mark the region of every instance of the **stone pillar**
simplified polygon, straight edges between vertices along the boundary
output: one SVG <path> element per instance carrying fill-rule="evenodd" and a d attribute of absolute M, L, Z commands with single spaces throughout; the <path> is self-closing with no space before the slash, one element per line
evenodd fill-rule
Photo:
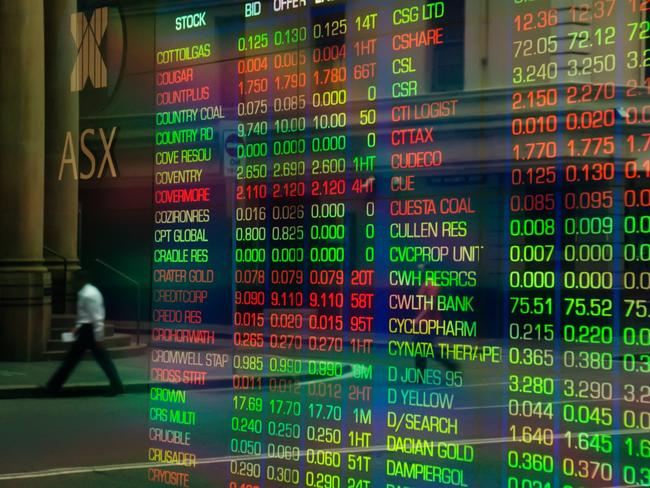
<path fill-rule="evenodd" d="M 40 358 L 44 350 L 51 317 L 50 276 L 43 264 L 44 144 L 44 73 L 43 0 L 0 0 L 0 64 L 3 73 L 0 79 L 0 192 L 0 360 L 34 360 Z"/>
<path fill-rule="evenodd" d="M 73 312 L 76 300 L 72 280 L 72 273 L 79 269 L 78 246 L 78 181 L 69 169 L 61 174 L 60 170 L 66 136 L 69 131 L 73 141 L 78 141 L 79 113 L 79 101 L 78 92 L 72 92 L 70 86 L 70 78 L 76 59 L 76 46 L 70 30 L 70 19 L 72 14 L 76 12 L 76 0 L 45 0 L 44 5 L 45 49 L 45 71 L 47 78 L 45 85 L 45 177 L 44 254 L 45 264 L 52 275 L 52 293 L 53 309 L 54 313 Z"/>

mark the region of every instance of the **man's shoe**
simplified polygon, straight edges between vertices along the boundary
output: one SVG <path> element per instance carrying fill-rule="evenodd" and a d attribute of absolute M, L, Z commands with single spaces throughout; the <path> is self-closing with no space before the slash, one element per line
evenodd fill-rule
<path fill-rule="evenodd" d="M 461 371 L 460 370 L 460 368 L 459 364 L 452 360 L 445 358 L 438 358 L 438 361 L 447 369 L 453 372 Z"/>
<path fill-rule="evenodd" d="M 44 396 L 49 397 L 58 397 L 60 394 L 60 388 L 56 388 L 51 385 L 51 384 L 48 383 L 41 387 L 41 390 Z"/>
<path fill-rule="evenodd" d="M 106 395 L 107 396 L 115 396 L 119 395 L 124 394 L 124 387 L 121 385 L 115 385 L 110 387 L 110 389 Z"/>

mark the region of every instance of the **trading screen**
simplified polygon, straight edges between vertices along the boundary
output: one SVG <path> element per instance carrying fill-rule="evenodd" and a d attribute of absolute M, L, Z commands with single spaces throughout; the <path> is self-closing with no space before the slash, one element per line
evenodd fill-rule
<path fill-rule="evenodd" d="M 354 488 L 459 487 L 557 488 L 650 486 L 650 24 L 647 0 L 276 0 L 239 2 L 154 2 L 146 11 L 94 2 L 86 15 L 98 39 L 119 17 L 124 25 L 123 73 L 113 103 L 120 104 L 115 153 L 122 172 L 110 184 L 117 188 L 128 175 L 127 163 L 140 168 L 140 184 L 152 192 L 147 217 L 140 221 L 148 238 L 117 245 L 138 248 L 150 282 L 149 408 L 136 414 L 147 424 L 147 484 L 173 486 Z M 225 386 L 210 380 L 218 368 L 232 372 Z M 229 392 L 228 402 L 216 404 L 214 388 Z M 146 114 L 128 127 L 131 106 Z M 106 121 L 98 111 L 81 121 Z"/>

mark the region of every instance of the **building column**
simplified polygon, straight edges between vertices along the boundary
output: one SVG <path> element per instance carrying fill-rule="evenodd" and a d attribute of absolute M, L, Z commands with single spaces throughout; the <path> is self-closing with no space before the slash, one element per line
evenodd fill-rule
<path fill-rule="evenodd" d="M 4 72 L 0 79 L 0 201 L 0 313 L 0 360 L 35 360 L 40 358 L 45 347 L 51 317 L 50 276 L 43 264 L 44 147 L 44 73 L 43 0 L 0 0 L 0 64 Z"/>
<path fill-rule="evenodd" d="M 74 141 L 78 140 L 79 114 L 79 101 L 78 92 L 71 92 L 70 78 L 76 59 L 76 46 L 70 30 L 70 17 L 77 9 L 77 0 L 45 0 L 44 5 L 45 47 L 45 71 L 47 78 L 45 85 L 45 173 L 44 254 L 45 264 L 52 276 L 52 293 L 53 309 L 54 313 L 74 312 L 76 298 L 72 278 L 73 272 L 79 269 L 78 244 L 78 181 L 71 171 L 60 172 L 66 138 L 68 132 Z"/>

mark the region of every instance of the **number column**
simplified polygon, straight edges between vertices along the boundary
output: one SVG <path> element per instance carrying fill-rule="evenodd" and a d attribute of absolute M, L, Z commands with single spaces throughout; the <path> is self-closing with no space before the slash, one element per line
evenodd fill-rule
<path fill-rule="evenodd" d="M 306 238 L 304 201 L 307 197 L 305 177 L 307 149 L 306 92 L 308 86 L 306 70 L 307 62 L 307 17 L 304 9 L 292 11 L 290 16 L 285 13 L 275 12 L 269 14 L 270 24 L 272 84 L 271 125 L 270 131 L 272 139 L 269 212 L 271 216 L 269 305 L 268 316 L 270 322 L 269 367 L 270 380 L 267 401 L 267 453 L 269 457 L 266 468 L 266 486 L 304 486 L 305 480 L 301 467 L 305 461 L 301 454 L 305 434 L 304 419 L 306 411 L 297 378 L 308 373 L 304 356 L 307 349 L 305 299 L 304 288 L 307 250 L 305 246 Z"/>
<path fill-rule="evenodd" d="M 510 169 L 510 192 L 508 206 L 507 286 L 509 302 L 508 337 L 508 432 L 511 442 L 505 446 L 507 486 L 514 488 L 528 486 L 535 480 L 536 486 L 547 488 L 554 486 L 555 459 L 554 424 L 555 414 L 553 403 L 556 396 L 554 340 L 557 332 L 556 320 L 557 304 L 556 282 L 557 242 L 559 231 L 556 220 L 557 143 L 558 117 L 555 112 L 558 105 L 558 89 L 547 84 L 557 78 L 557 63 L 553 56 L 558 48 L 558 40 L 553 28 L 557 23 L 557 11 L 553 9 L 540 9 L 538 3 L 514 5 L 513 45 L 512 144 L 512 159 Z"/>
<path fill-rule="evenodd" d="M 346 446 L 353 448 L 373 446 L 373 422 L 377 421 L 372 406 L 374 397 L 373 381 L 377 372 L 370 356 L 375 352 L 373 339 L 375 298 L 374 288 L 375 278 L 375 174 L 377 135 L 377 106 L 376 102 L 378 13 L 372 8 L 372 4 L 366 4 L 348 12 L 349 26 L 347 41 L 349 50 L 347 64 L 348 81 L 347 86 L 351 97 L 349 134 L 351 146 L 348 152 L 348 214 L 355 219 L 349 219 L 347 227 L 351 235 L 348 241 L 349 310 L 346 326 L 352 364 L 352 381 L 347 388 L 347 427 Z M 368 487 L 372 482 L 370 453 L 349 453 L 347 457 L 347 477 L 349 486 Z"/>
<path fill-rule="evenodd" d="M 307 452 L 305 476 L 306 486 L 343 486 L 347 454 L 341 451 L 346 433 L 344 410 L 345 399 L 340 378 L 343 373 L 343 356 L 345 344 L 346 288 L 348 213 L 349 205 L 346 199 L 348 184 L 346 177 L 348 165 L 347 105 L 348 97 L 347 87 L 348 71 L 346 64 L 348 54 L 345 36 L 348 28 L 344 4 L 329 6 L 317 6 L 312 9 L 311 40 L 311 88 L 309 119 L 313 129 L 310 134 L 308 267 L 309 333 L 308 343 L 310 372 L 319 380 L 309 385 L 307 396 Z"/>
<path fill-rule="evenodd" d="M 265 345 L 267 340 L 268 320 L 266 316 L 269 254 L 267 243 L 269 238 L 268 182 L 269 164 L 268 118 L 269 108 L 268 96 L 270 75 L 268 50 L 269 38 L 257 23 L 246 24 L 242 18 L 243 29 L 236 38 L 237 60 L 237 158 L 235 196 L 235 231 L 234 242 L 235 264 L 233 355 L 233 382 L 230 451 L 233 456 L 250 456 L 254 458 L 233 460 L 229 467 L 229 488 L 256 488 L 262 485 L 264 462 L 260 456 L 266 452 L 265 438 L 266 414 L 262 378 L 266 371 Z"/>
<path fill-rule="evenodd" d="M 616 109 L 611 107 L 615 96 L 617 33 L 615 2 L 596 1 L 586 9 L 584 4 L 573 5 L 567 13 L 569 22 L 564 28 L 564 60 L 567 67 L 563 101 L 563 150 L 565 157 L 559 178 L 562 190 L 561 201 L 562 232 L 561 245 L 561 342 L 560 349 L 561 371 L 559 416 L 560 432 L 565 436 L 560 442 L 561 469 L 560 486 L 568 488 L 589 483 L 599 486 L 615 485 L 613 461 L 615 436 L 598 432 L 615 428 L 614 404 L 617 393 L 614 359 L 616 328 L 614 317 L 615 293 L 614 284 L 619 244 L 614 231 L 615 205 L 619 195 L 616 186 Z"/>
<path fill-rule="evenodd" d="M 647 432 L 650 427 L 650 333 L 650 301 L 648 297 L 650 286 L 650 133 L 648 129 L 650 90 L 650 51 L 648 47 L 650 24 L 648 17 L 649 3 L 642 0 L 627 0 L 625 14 L 627 34 L 624 38 L 626 55 L 625 88 L 623 100 L 625 106 L 623 159 L 622 168 L 616 174 L 622 181 L 622 211 L 618 221 L 617 232 L 622 241 L 620 280 L 617 285 L 620 289 L 620 342 L 619 346 L 621 387 L 620 394 L 622 398 L 619 414 L 619 427 L 625 431 L 620 440 L 620 465 L 619 480 L 626 485 L 650 485 L 650 437 Z"/>

